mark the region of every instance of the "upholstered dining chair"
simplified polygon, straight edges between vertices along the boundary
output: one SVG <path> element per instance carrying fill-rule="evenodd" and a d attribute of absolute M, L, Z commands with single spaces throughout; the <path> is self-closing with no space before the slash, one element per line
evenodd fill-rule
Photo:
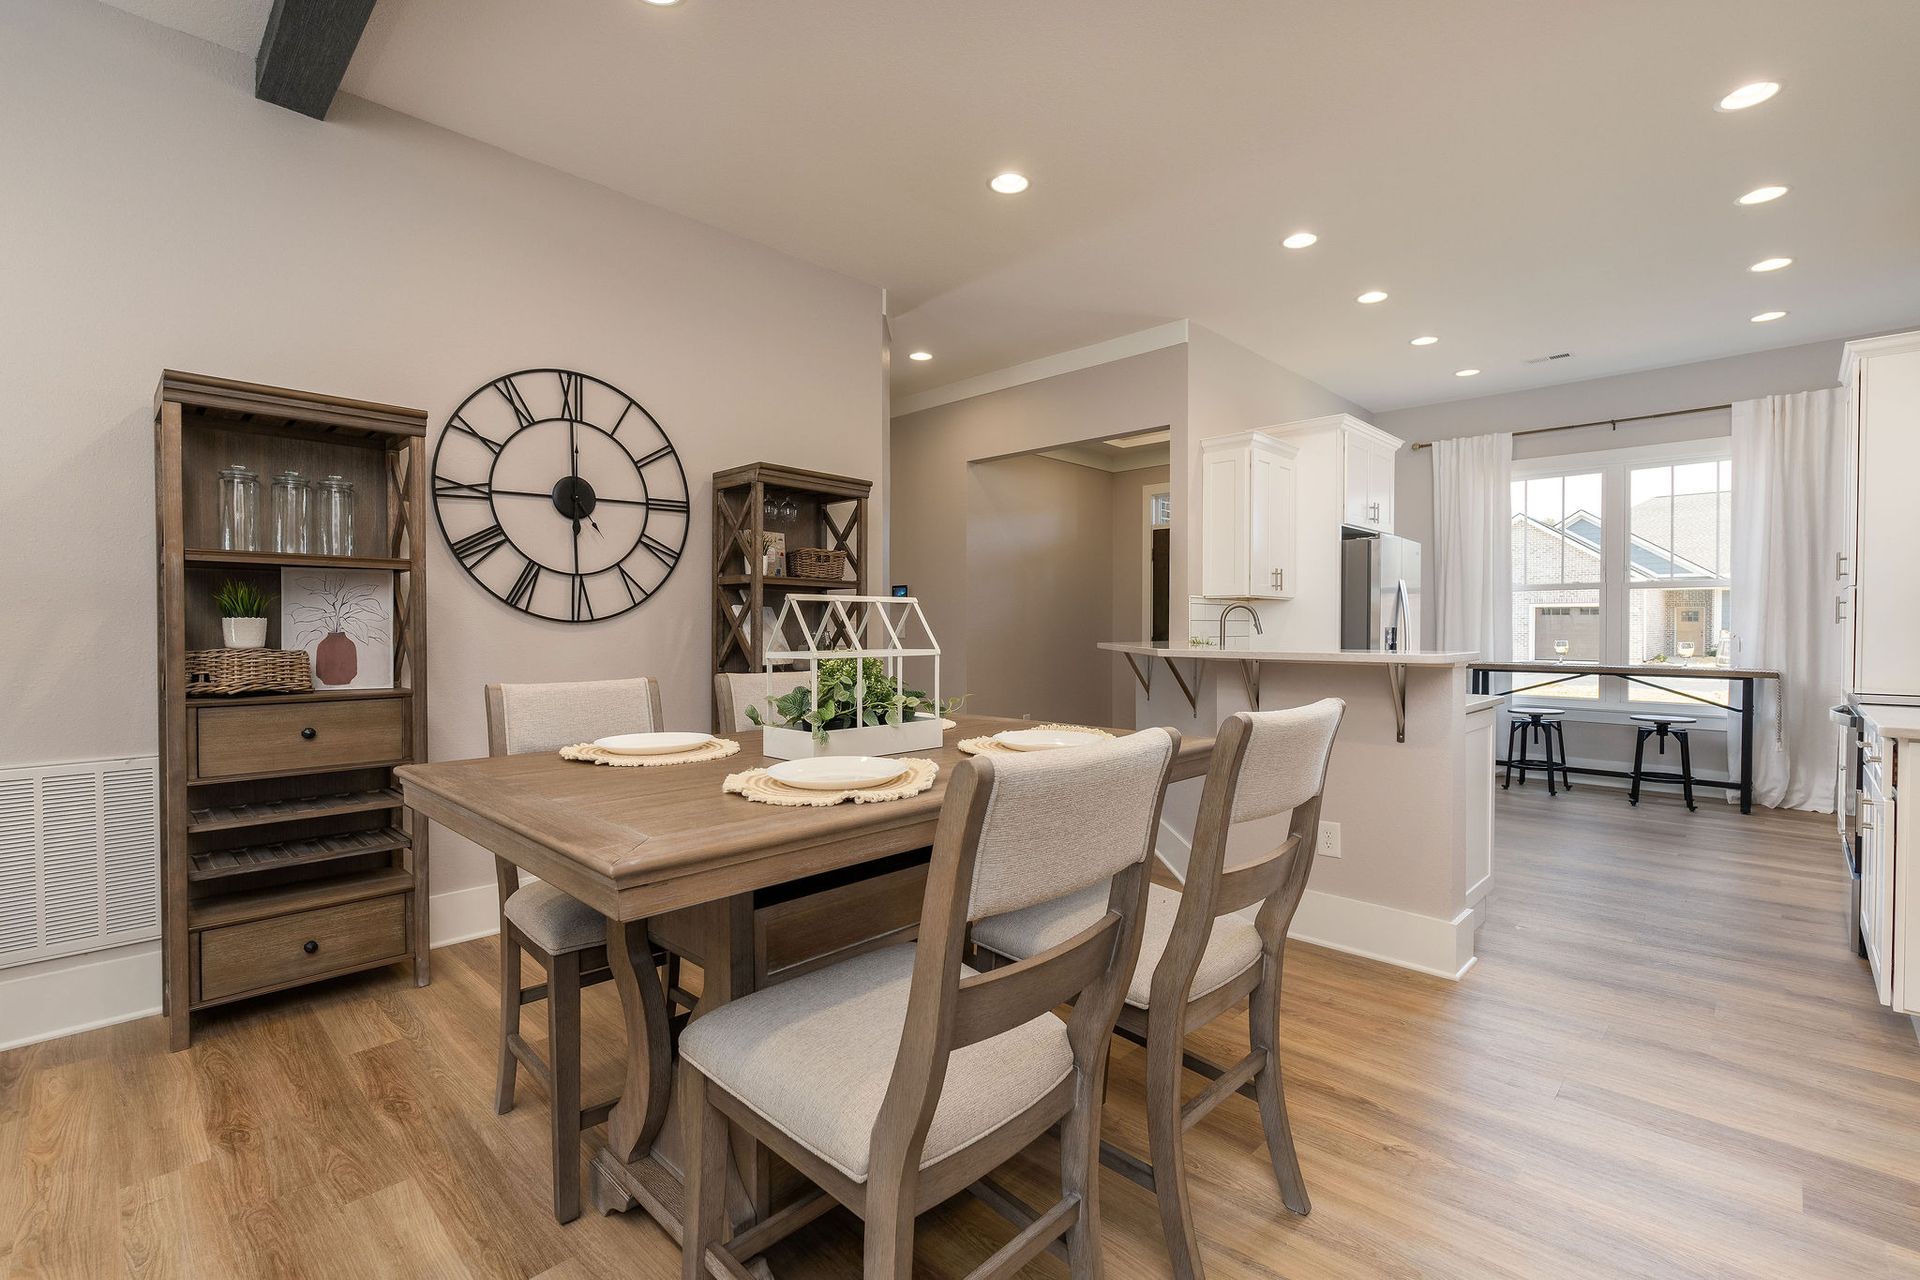
<path fill-rule="evenodd" d="M 1136 961 L 1152 845 L 1177 733 L 1150 729 L 1099 746 L 1022 756 L 972 758 L 954 771 L 937 826 L 918 941 L 841 962 L 697 1016 L 681 1036 L 680 1094 L 688 1160 L 682 1276 L 740 1275 L 754 1256 L 838 1202 L 865 1222 L 864 1271 L 869 1280 L 910 1276 L 916 1214 L 972 1185 L 1057 1123 L 1061 1125 L 1061 1195 L 971 1275 L 1006 1277 L 1063 1238 L 1073 1276 L 1099 1275 L 1097 1159 L 1105 1047 Z M 1030 959 L 982 974 L 961 964 L 969 921 L 1020 910 L 1081 889 L 1102 898 L 1085 927 Z M 817 1184 L 815 1195 L 724 1240 L 729 1120 Z M 1051 1010 L 1068 1002 L 1075 1007 L 1065 1022 Z"/>
<path fill-rule="evenodd" d="M 500 1027 L 496 1113 L 512 1111 L 520 1065 L 548 1085 L 553 1171 L 553 1208 L 557 1221 L 568 1223 L 580 1214 L 581 1131 L 603 1122 L 618 1098 L 582 1106 L 581 991 L 611 978 L 606 956 L 606 920 L 596 911 L 541 880 L 521 885 L 517 868 L 505 859 L 495 858 L 500 915 Z M 490 754 L 497 756 L 543 752 L 617 733 L 656 731 L 663 726 L 659 683 L 650 677 L 628 679 L 536 684 L 488 684 L 484 690 Z M 543 1000 L 548 1004 L 548 1058 L 544 1061 L 519 1032 L 521 1006 Z M 522 953 L 531 955 L 546 977 L 541 985 L 521 986 Z M 667 990 L 677 988 L 677 958 L 652 952 L 652 958 L 669 966 Z M 649 954 L 643 926 L 636 924 L 629 945 L 639 954 Z"/>
<path fill-rule="evenodd" d="M 1333 697 L 1300 708 L 1233 714 L 1220 728 L 1200 804 L 1184 888 L 1150 887 L 1140 953 L 1116 1025 L 1116 1034 L 1145 1046 L 1148 1060 L 1147 1099 L 1151 1163 L 1104 1143 L 1102 1161 L 1156 1194 L 1175 1277 L 1199 1280 L 1203 1267 L 1187 1192 L 1184 1162 L 1184 1132 L 1236 1091 L 1256 1101 L 1282 1201 L 1294 1214 L 1307 1214 L 1311 1207 L 1292 1139 L 1285 1101 L 1278 1038 L 1282 969 L 1287 931 L 1310 875 L 1326 772 L 1345 703 Z M 1101 912 L 1098 887 L 1069 898 L 980 921 L 973 930 L 974 945 L 991 956 L 1017 962 L 1046 952 L 1085 928 Z M 1185 1033 L 1219 1017 L 1249 996 L 1250 1053 L 1225 1070 L 1184 1051 Z M 1226 866 L 1227 838 L 1234 823 L 1290 814 L 1288 835 L 1279 848 L 1247 862 Z M 1182 1066 L 1213 1082 L 1183 1106 Z"/>
<path fill-rule="evenodd" d="M 747 707 L 758 707 L 765 716 L 767 699 L 808 681 L 805 673 L 723 672 L 714 675 L 714 691 L 717 731 L 723 733 L 741 732 L 758 728 L 746 716 Z"/>

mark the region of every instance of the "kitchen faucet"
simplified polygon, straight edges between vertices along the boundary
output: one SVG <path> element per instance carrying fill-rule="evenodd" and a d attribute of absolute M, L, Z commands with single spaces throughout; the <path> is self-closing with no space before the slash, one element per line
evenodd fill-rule
<path fill-rule="evenodd" d="M 1245 610 L 1251 619 L 1255 635 L 1264 633 L 1259 615 L 1248 604 L 1236 602 L 1223 609 L 1219 619 L 1218 647 L 1224 651 L 1226 644 L 1227 617 L 1236 609 Z"/>

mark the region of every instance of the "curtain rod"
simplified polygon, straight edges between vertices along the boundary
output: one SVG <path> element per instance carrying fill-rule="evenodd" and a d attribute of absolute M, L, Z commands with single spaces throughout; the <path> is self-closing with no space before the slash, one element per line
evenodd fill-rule
<path fill-rule="evenodd" d="M 1519 430 L 1511 433 L 1516 437 L 1602 426 L 1618 429 L 1619 424 L 1655 420 L 1732 408 L 1731 404 L 1724 403 L 1664 412 L 1628 416 L 1557 426 Z M 1431 448 L 1433 442 L 1417 442 L 1411 445 L 1411 449 L 1416 450 Z"/>

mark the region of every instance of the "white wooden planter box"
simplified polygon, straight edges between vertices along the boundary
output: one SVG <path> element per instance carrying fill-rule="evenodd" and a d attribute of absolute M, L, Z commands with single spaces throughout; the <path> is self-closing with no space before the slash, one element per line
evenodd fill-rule
<path fill-rule="evenodd" d="M 826 743 L 817 743 L 809 731 L 768 726 L 763 732 L 763 753 L 778 759 L 798 759 L 831 756 L 881 756 L 938 749 L 942 745 L 944 731 L 939 718 L 922 717 L 897 726 L 884 724 L 829 731 Z"/>

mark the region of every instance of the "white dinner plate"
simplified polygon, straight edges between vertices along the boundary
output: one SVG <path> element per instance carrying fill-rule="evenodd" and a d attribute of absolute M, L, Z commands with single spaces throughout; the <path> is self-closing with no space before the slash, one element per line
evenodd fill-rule
<path fill-rule="evenodd" d="M 624 755 L 653 755 L 689 751 L 706 745 L 713 741 L 712 735 L 704 733 L 680 732 L 652 732 L 618 735 L 596 739 L 592 745 L 608 752 Z"/>
<path fill-rule="evenodd" d="M 768 768 L 768 775 L 778 782 L 797 788 L 826 791 L 864 789 L 895 782 L 909 771 L 900 761 L 877 757 L 851 756 L 847 757 L 820 757 L 783 761 Z"/>
<path fill-rule="evenodd" d="M 994 740 L 1012 749 L 1020 751 L 1038 751 L 1092 745 L 1105 740 L 1102 735 L 1085 731 L 1045 729 L 1000 731 L 992 736 Z"/>

